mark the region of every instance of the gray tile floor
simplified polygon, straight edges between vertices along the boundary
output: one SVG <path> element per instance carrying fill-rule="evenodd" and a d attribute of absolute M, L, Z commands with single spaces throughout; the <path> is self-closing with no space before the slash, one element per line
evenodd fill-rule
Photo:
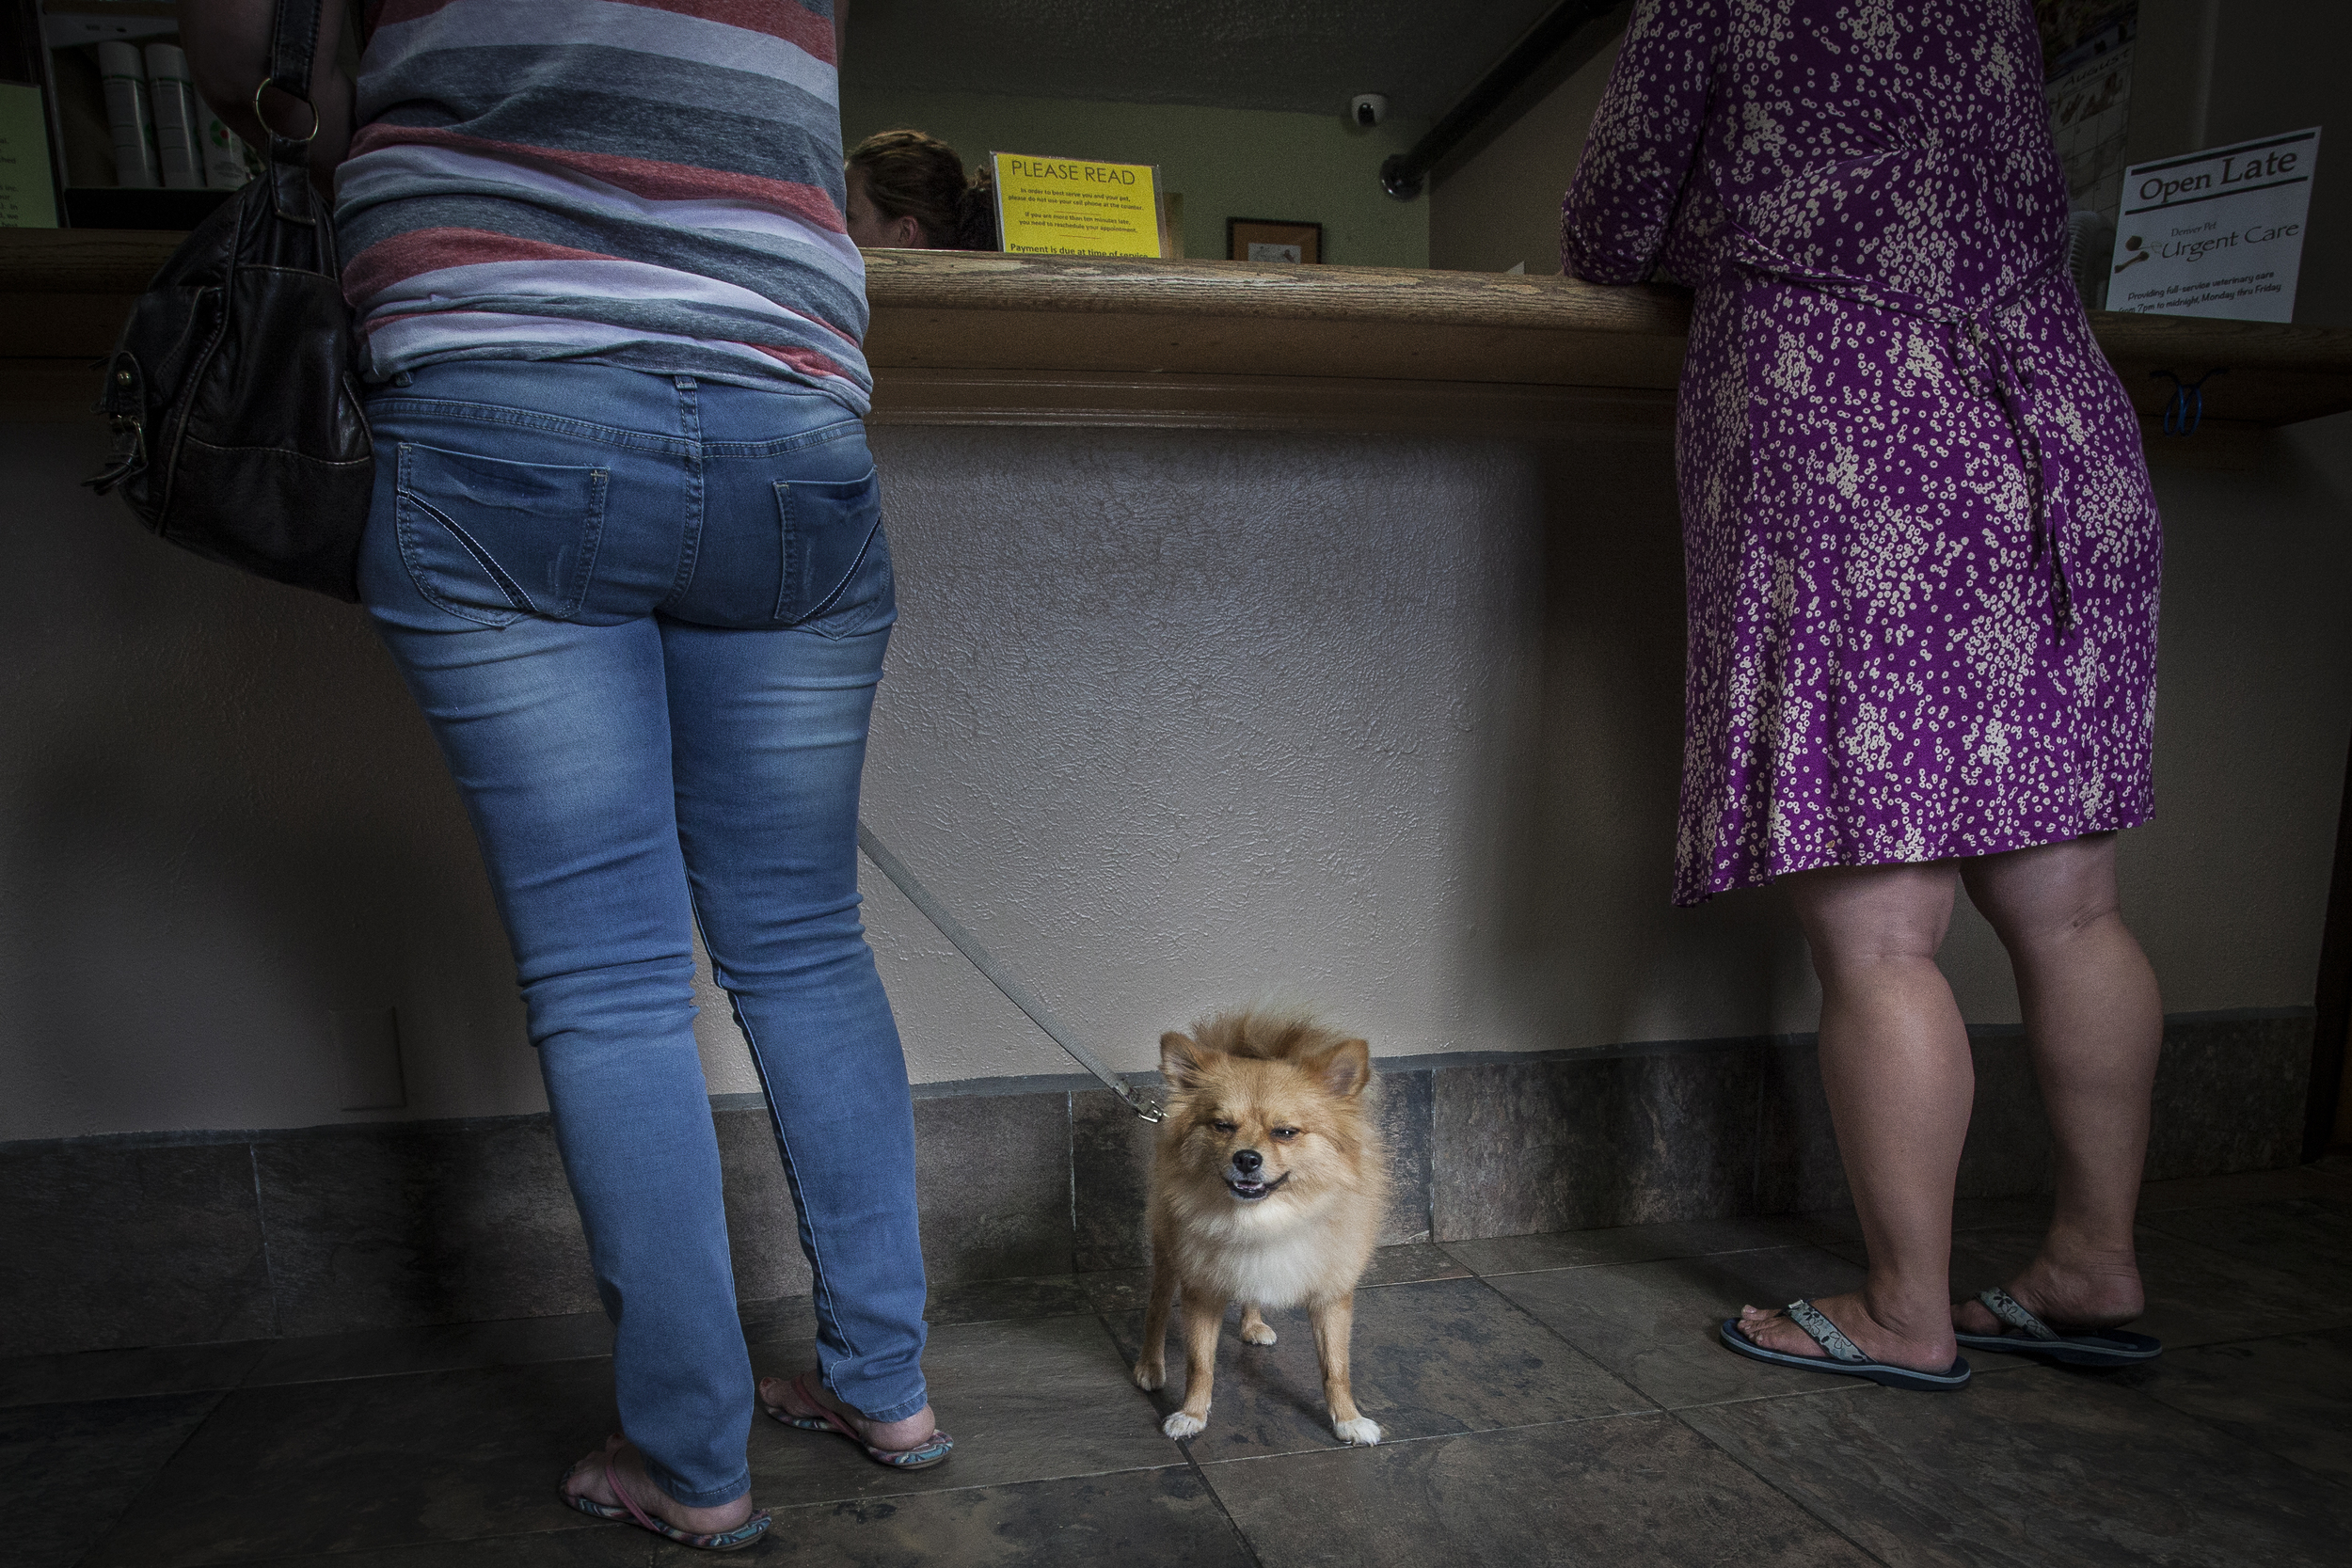
<path fill-rule="evenodd" d="M 2155 1184 L 2145 1190 L 2142 1244 L 2162 1361 L 2131 1373 L 2082 1374 L 1985 1354 L 1974 1387 L 1950 1398 L 1912 1395 L 1740 1361 L 1713 1343 L 1711 1323 L 1740 1302 L 1837 1291 L 1861 1275 L 1851 1220 L 1836 1214 L 1686 1224 L 1386 1249 L 1358 1300 L 1358 1399 L 1390 1433 L 1377 1449 L 1337 1449 L 1324 1425 L 1311 1338 L 1298 1314 L 1275 1314 L 1278 1345 L 1248 1348 L 1228 1333 L 1209 1431 L 1180 1447 L 1156 1430 L 1168 1397 L 1145 1397 L 1125 1377 L 1140 1329 L 1140 1275 L 1110 1274 L 951 1287 L 932 1302 L 934 1401 L 961 1446 L 947 1466 L 909 1476 L 870 1465 L 840 1441 L 755 1423 L 755 1494 L 778 1522 L 754 1553 L 831 1564 L 1405 1565 L 1492 1564 L 2343 1564 L 2352 1531 L 2352 1160 L 2294 1171 Z M 335 1562 L 356 1568 L 581 1568 L 681 1562 L 693 1554 L 564 1511 L 551 1497 L 558 1473 L 612 1425 L 602 1320 L 560 1318 L 293 1340 L 0 1360 L 0 1558 L 23 1567 Z M 2035 1204 L 1964 1205 L 1954 1284 L 1991 1283 L 2031 1250 Z M 805 1303 L 786 1300 L 748 1315 L 755 1362 L 793 1370 L 811 1329 Z"/>

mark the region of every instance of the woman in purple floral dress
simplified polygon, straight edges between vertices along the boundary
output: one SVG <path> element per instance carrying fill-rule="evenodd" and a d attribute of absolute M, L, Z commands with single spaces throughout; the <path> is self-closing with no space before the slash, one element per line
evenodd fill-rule
<path fill-rule="evenodd" d="M 1724 1338 L 1741 1353 L 1921 1388 L 1965 1383 L 1960 1345 L 2105 1361 L 2145 1359 L 2155 1341 L 2116 1331 L 2142 1308 L 2131 1235 L 2161 1019 L 2153 974 L 2118 912 L 2113 833 L 2149 819 L 2160 534 L 2135 416 L 2062 268 L 2067 190 L 2045 121 L 2037 31 L 2027 0 L 1642 0 L 1563 210 L 1565 270 L 1595 283 L 1635 283 L 1661 270 L 1696 290 L 1676 436 L 1689 590 L 1687 724 L 1676 901 L 1781 879 L 1791 894 L 1823 985 L 1820 1065 L 1871 1262 L 1863 1291 L 1726 1323 Z M 1967 1033 L 1934 958 L 1963 884 L 2010 951 L 2058 1153 L 2056 1218 L 2040 1256 L 2017 1277 L 1954 1310 L 1947 1281 L 1951 1194 L 1974 1091 Z"/>

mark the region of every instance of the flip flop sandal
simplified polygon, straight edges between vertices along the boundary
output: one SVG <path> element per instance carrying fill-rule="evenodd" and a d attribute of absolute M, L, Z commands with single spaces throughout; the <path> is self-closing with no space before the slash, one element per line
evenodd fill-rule
<path fill-rule="evenodd" d="M 757 1510 L 740 1526 L 725 1532 L 695 1534 L 651 1516 L 640 1509 L 615 1477 L 607 1457 L 607 1481 L 623 1506 L 602 1505 L 586 1497 L 565 1493 L 561 1489 L 580 1467 L 577 1464 L 565 1471 L 559 1482 L 559 1492 L 567 1505 L 599 1519 L 635 1525 L 664 1539 L 695 1549 L 723 1552 L 744 1548 L 754 1544 L 770 1529 L 772 1520 L 768 1510 Z"/>
<path fill-rule="evenodd" d="M 954 1439 L 937 1430 L 921 1445 L 912 1449 L 895 1450 L 873 1447 L 805 1386 L 806 1372 L 793 1378 L 789 1388 L 817 1413 L 803 1416 L 783 1407 L 762 1404 L 768 1416 L 780 1423 L 799 1430 L 834 1433 L 855 1444 L 874 1462 L 893 1468 L 912 1470 L 932 1466 L 949 1458 Z"/>
<path fill-rule="evenodd" d="M 2154 1359 L 2163 1350 L 2160 1339 L 2118 1329 L 2054 1328 L 1997 1287 L 1979 1292 L 1977 1299 L 2013 1331 L 1989 1335 L 1958 1333 L 1959 1343 L 1970 1349 L 2037 1356 L 2062 1364 L 2089 1367 L 2116 1367 L 2133 1365 Z"/>
<path fill-rule="evenodd" d="M 1737 1319 L 1722 1321 L 1719 1331 L 1722 1340 L 1736 1353 L 1763 1362 L 1812 1371 L 1858 1376 L 1889 1387 L 1920 1391 L 1955 1391 L 1967 1386 L 1973 1373 L 1965 1360 L 1958 1357 L 1944 1372 L 1926 1372 L 1878 1362 L 1868 1357 L 1808 1300 L 1801 1298 L 1784 1308 L 1790 1319 L 1820 1346 L 1828 1360 L 1790 1354 L 1764 1348 L 1740 1332 Z"/>

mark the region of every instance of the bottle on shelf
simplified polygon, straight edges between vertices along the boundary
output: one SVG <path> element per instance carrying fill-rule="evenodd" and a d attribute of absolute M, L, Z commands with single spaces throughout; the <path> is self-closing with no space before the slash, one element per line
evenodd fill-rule
<path fill-rule="evenodd" d="M 99 43 L 98 52 L 118 185 L 134 188 L 157 188 L 162 182 L 154 143 L 145 70 L 139 47 L 134 43 L 113 40 Z"/>
<path fill-rule="evenodd" d="M 206 167 L 198 139 L 208 114 L 199 106 L 185 55 L 180 48 L 170 43 L 151 42 L 144 45 L 144 57 L 162 184 L 165 188 L 181 190 L 202 189 L 207 185 Z"/>
<path fill-rule="evenodd" d="M 217 190 L 239 190 L 252 178 L 244 144 L 218 117 L 207 113 L 204 117 L 201 153 L 205 187 Z"/>

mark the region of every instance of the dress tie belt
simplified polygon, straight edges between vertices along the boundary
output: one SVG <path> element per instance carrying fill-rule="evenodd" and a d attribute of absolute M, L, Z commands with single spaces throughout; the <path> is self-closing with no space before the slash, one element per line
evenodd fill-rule
<path fill-rule="evenodd" d="M 1975 309 L 1840 274 L 1803 267 L 1780 257 L 1734 222 L 1734 260 L 1741 269 L 1763 277 L 1935 323 L 1951 330 L 1954 364 L 1960 363 L 1959 344 L 1968 343 L 1981 376 L 1993 388 L 2019 447 L 2031 494 L 2027 559 L 2034 566 L 2046 566 L 2056 638 L 2061 641 L 2074 629 L 2069 558 L 2074 554 L 2071 506 L 2065 489 L 2063 465 L 2037 425 L 2030 375 L 2020 363 L 2013 336 L 2000 318 L 2063 270 L 2060 260 L 2053 260 L 1993 304 Z"/>
<path fill-rule="evenodd" d="M 2072 511 L 2062 488 L 2062 469 L 2033 419 L 2029 373 L 2019 363 L 2010 337 L 1994 317 L 2006 306 L 1961 317 L 1954 328 L 1955 343 L 1965 338 L 2000 402 L 2019 446 L 2032 492 L 2028 559 L 2037 567 L 2047 563 L 2054 627 L 2061 641 L 2073 629 L 2073 593 L 2068 562 L 2067 534 Z"/>

